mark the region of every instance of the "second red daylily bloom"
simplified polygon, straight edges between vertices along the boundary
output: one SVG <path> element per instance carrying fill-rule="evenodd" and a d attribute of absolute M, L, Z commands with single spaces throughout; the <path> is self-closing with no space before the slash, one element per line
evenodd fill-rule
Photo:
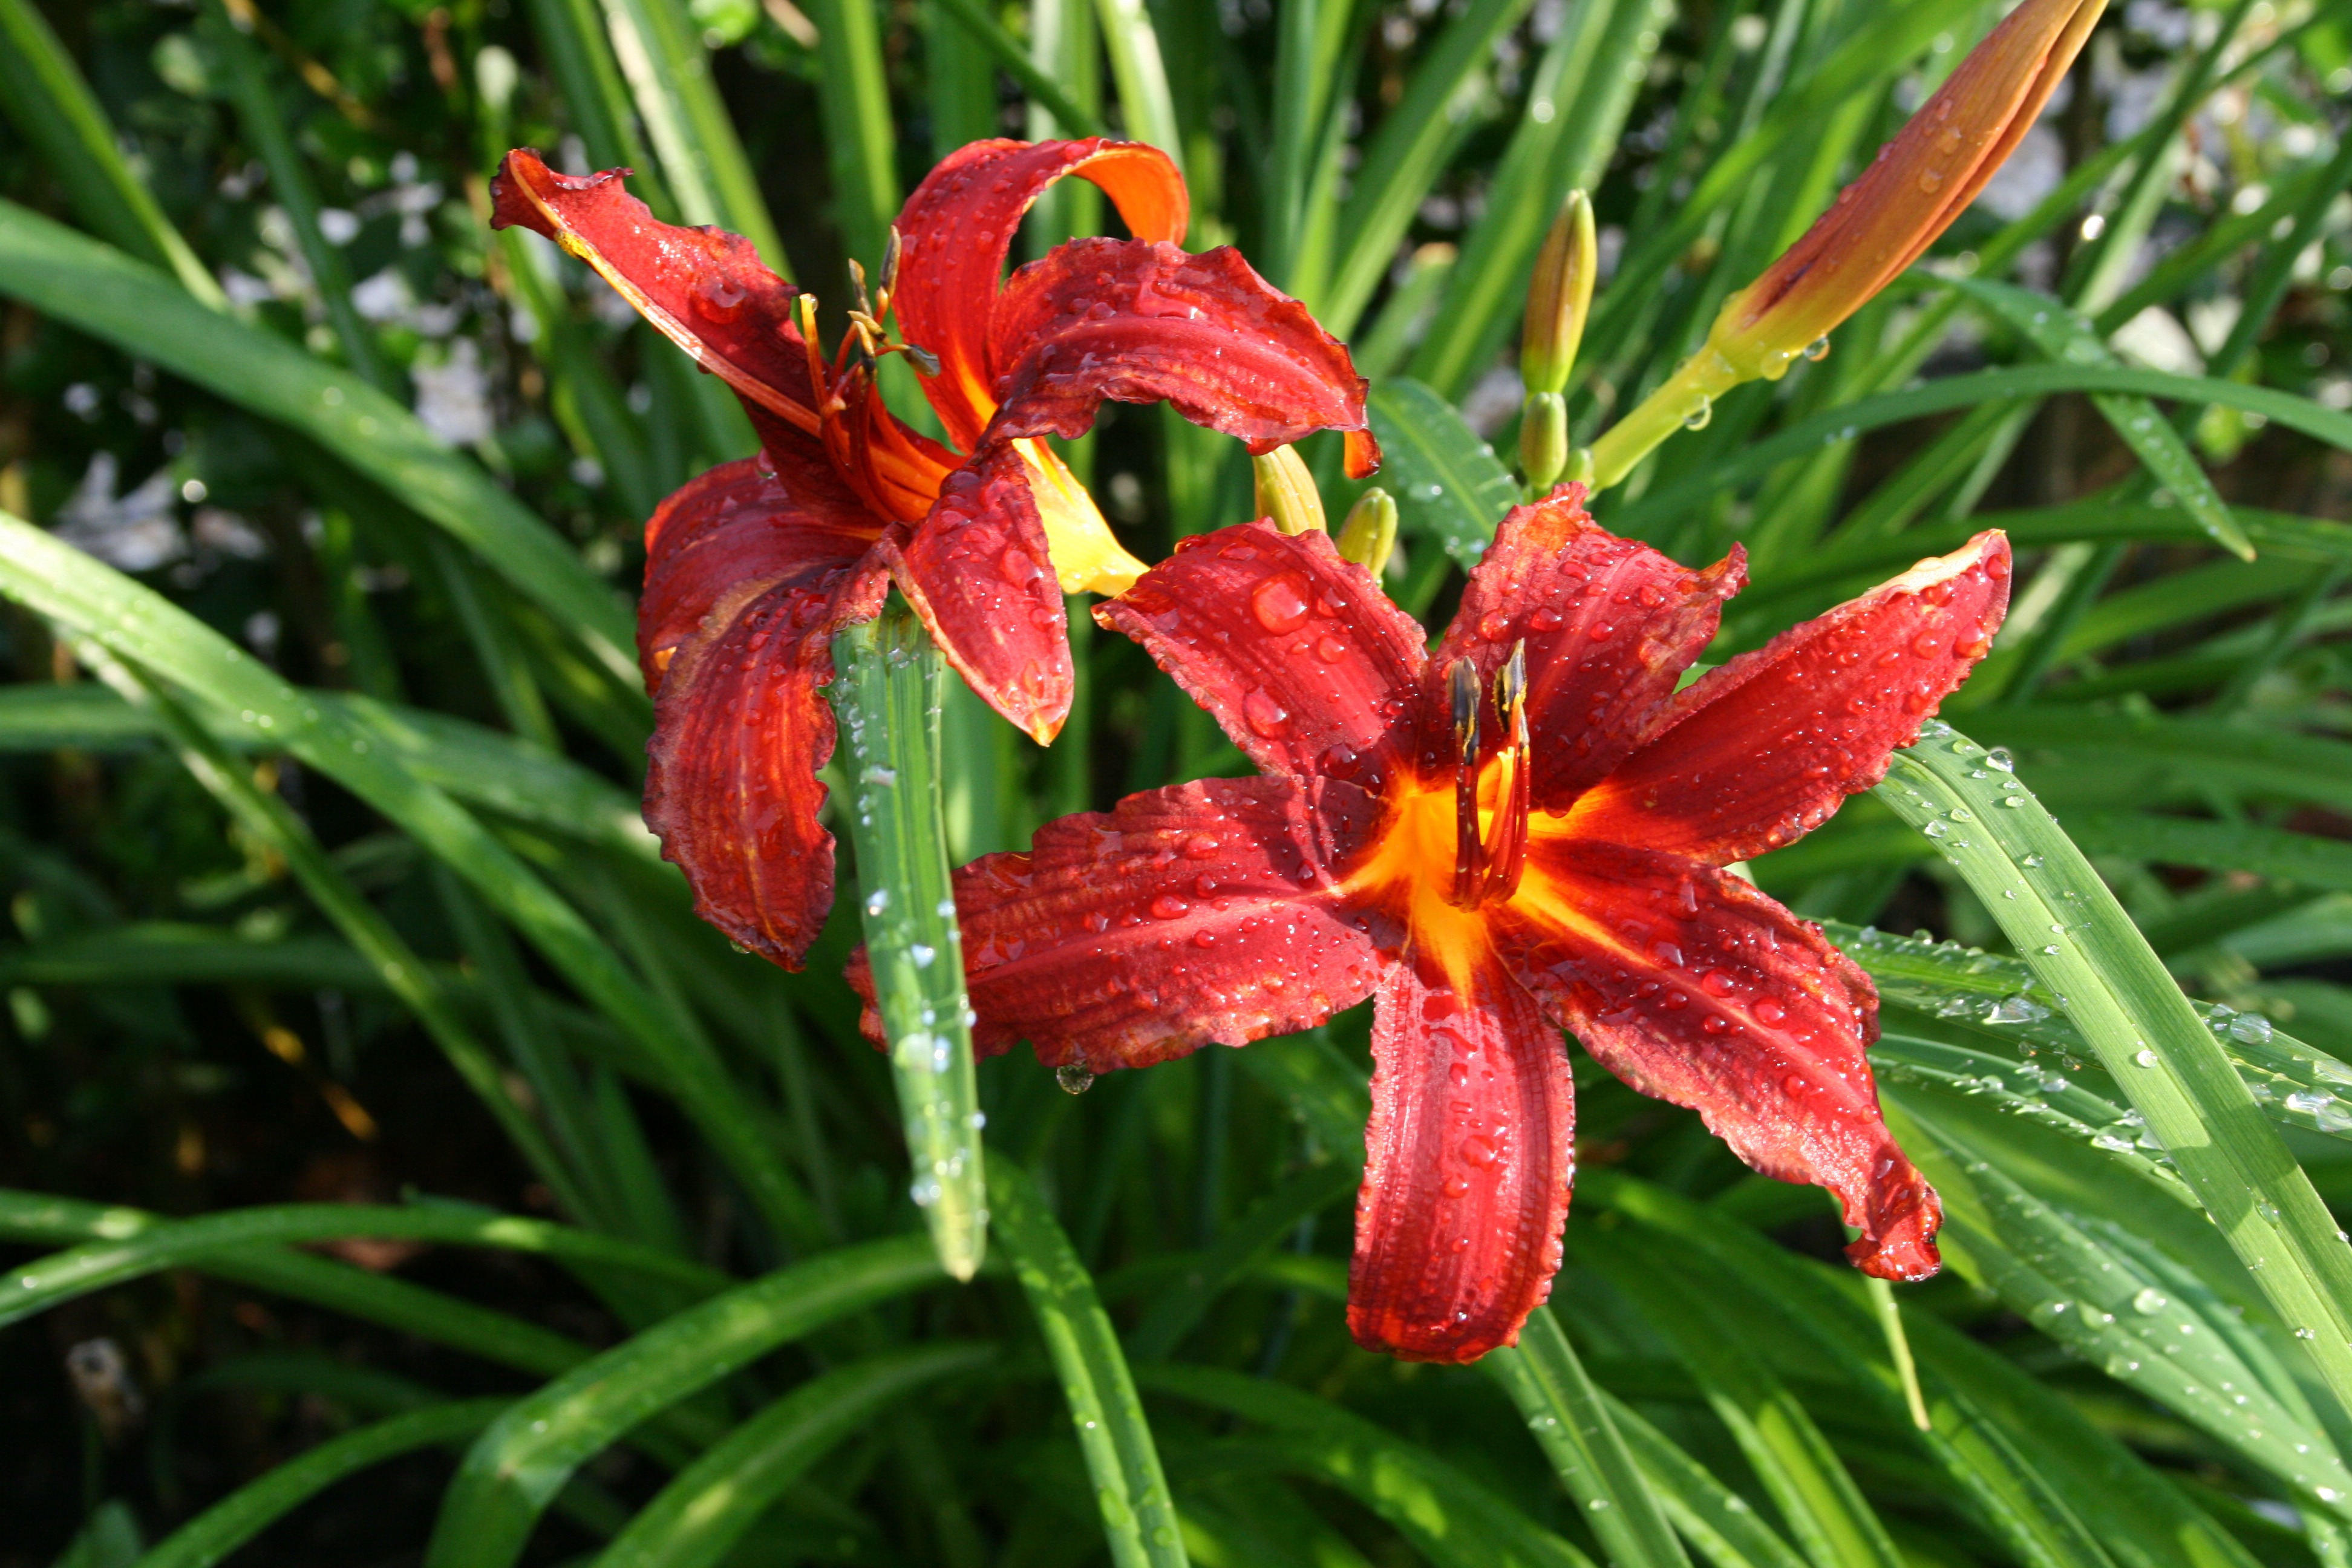
<path fill-rule="evenodd" d="M 1195 540 L 1097 616 L 1139 640 L 1221 723 L 1265 775 L 1162 788 L 1045 827 L 1029 853 L 989 856 L 959 872 L 956 893 L 982 1050 L 1029 1038 L 1044 1062 L 1106 1071 L 1303 1029 L 1371 995 L 1375 1074 L 1348 1315 L 1359 1342 L 1412 1360 L 1466 1361 L 1509 1342 L 1550 1288 L 1573 1170 L 1571 1081 L 1561 1029 L 1637 1090 L 1689 1107 L 1758 1171 L 1832 1189 L 1859 1237 L 1848 1252 L 1869 1274 L 1912 1280 L 1935 1270 L 1938 1204 L 1883 1124 L 1864 1050 L 1876 1035 L 1874 987 L 1822 933 L 1725 868 L 1798 838 L 1872 783 L 1985 652 L 2006 605 L 2011 554 L 1990 532 L 1675 689 L 1745 577 L 1741 552 L 1698 572 L 1594 526 L 1572 485 L 1507 516 L 1439 648 L 1324 538 L 1248 524 Z"/>
<path fill-rule="evenodd" d="M 815 344 L 814 301 L 761 265 L 749 242 L 720 230 L 665 226 L 623 189 L 621 170 L 582 178 L 556 174 L 530 151 L 509 153 L 493 186 L 497 225 L 532 227 L 591 265 L 652 323 L 737 392 L 761 436 L 761 454 L 710 470 L 667 499 L 649 523 L 638 651 L 656 709 L 646 816 L 694 888 L 698 913 L 744 946 L 796 967 L 833 901 L 833 838 L 817 819 L 826 790 L 814 776 L 833 752 L 831 636 L 845 623 L 873 616 L 894 581 L 974 691 L 1043 743 L 1061 727 L 1074 688 L 1062 594 L 1124 590 L 1143 567 L 1118 545 L 1088 495 L 1040 437 L 1084 435 L 1103 402 L 1170 402 L 1188 418 L 1268 450 L 1325 427 L 1347 431 L 1349 471 L 1370 472 L 1379 453 L 1365 426 L 1364 387 L 1343 348 L 1227 247 L 1197 255 L 1181 250 L 1189 208 L 1181 175 L 1157 149 L 1100 139 L 1065 142 L 977 142 L 941 162 L 908 201 L 873 297 L 860 288 L 851 331 L 829 364 Z M 1003 279 L 1024 213 L 1064 174 L 1088 179 L 1110 196 L 1135 237 L 1074 241 Z M 873 375 L 877 356 L 902 351 L 916 360 L 922 386 L 959 452 L 916 433 L 885 407 Z M 907 342 L 887 340 L 894 310 Z"/>

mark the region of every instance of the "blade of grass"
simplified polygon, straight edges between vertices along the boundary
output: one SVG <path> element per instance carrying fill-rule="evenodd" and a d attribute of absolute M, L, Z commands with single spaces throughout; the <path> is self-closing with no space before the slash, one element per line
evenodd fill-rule
<path fill-rule="evenodd" d="M 190 1268 L 250 1287 L 319 1305 L 534 1375 L 552 1376 L 589 1358 L 589 1347 L 538 1326 L 408 1282 L 322 1258 L 268 1246 L 226 1249 L 191 1261 Z M 48 1194 L 0 1192 L 0 1238 L 42 1244 L 127 1239 L 175 1222 L 135 1208 L 98 1205 Z"/>
<path fill-rule="evenodd" d="M 1609 525 L 1623 532 L 1661 526 L 1708 496 L 1767 473 L 1786 460 L 1871 429 L 2001 398 L 2046 396 L 2068 392 L 2123 394 L 2252 411 L 2340 449 L 2352 450 L 2352 416 L 2282 391 L 2220 380 L 2118 367 L 2066 363 L 2022 366 L 1959 375 L 1830 408 L 1748 447 L 1733 458 L 1654 489 L 1633 504 L 1617 509 Z"/>
<path fill-rule="evenodd" d="M 1484 1364 L 1512 1396 L 1572 1500 L 1578 1503 L 1612 1563 L 1620 1568 L 1683 1568 L 1689 1561 L 1642 1468 L 1621 1436 L 1614 1417 L 1549 1308 L 1538 1307 L 1522 1329 L 1517 1347 L 1491 1353 Z"/>
<path fill-rule="evenodd" d="M 1138 1363 L 1170 1358 L 1217 1296 L 1261 1258 L 1296 1230 L 1300 1221 L 1322 1211 L 1356 1189 L 1361 1173 L 1359 1165 L 1342 1161 L 1307 1168 L 1288 1179 L 1223 1234 L 1172 1288 L 1158 1296 L 1128 1342 L 1129 1359 Z"/>
<path fill-rule="evenodd" d="M 1175 163 L 1181 175 L 1184 161 L 1183 143 L 1157 32 L 1144 0 L 1096 0 L 1104 45 L 1111 64 L 1126 137 L 1156 145 Z"/>
<path fill-rule="evenodd" d="M 663 167 L 670 191 L 688 224 L 719 224 L 751 240 L 769 268 L 788 277 L 792 270 L 760 191 L 759 183 L 710 73 L 708 53 L 682 0 L 604 0 L 605 21 L 614 58 L 633 90 L 635 108 Z"/>
<path fill-rule="evenodd" d="M 1805 1560 L 1758 1515 L 1754 1508 L 1628 1405 L 1605 1391 L 1597 1391 L 1601 1408 L 1607 1414 L 1639 1468 L 1643 1479 L 1677 1531 L 1716 1568 L 1804 1568 Z"/>
<path fill-rule="evenodd" d="M 1272 1429 L 1265 1436 L 1232 1440 L 1226 1447 L 1226 1464 L 1247 1473 L 1275 1468 L 1311 1476 L 1341 1489 L 1396 1528 L 1436 1568 L 1592 1568 L 1590 1558 L 1438 1456 L 1333 1403 L 1273 1381 L 1210 1367 L 1162 1363 L 1139 1369 L 1139 1379 L 1155 1393 L 1236 1415 Z"/>
<path fill-rule="evenodd" d="M 1104 135 L 1106 129 L 1099 118 L 1078 106 L 1048 74 L 1033 62 L 1024 46 L 1003 27 L 976 0 L 930 0 L 939 9 L 955 21 L 1040 106 L 1048 110 L 1071 136 Z"/>
<path fill-rule="evenodd" d="M 854 801 L 851 826 L 877 1006 L 883 1019 L 913 1178 L 912 1195 L 926 1219 L 943 1268 L 959 1280 L 971 1279 L 985 1254 L 988 1215 L 980 1114 L 962 956 L 941 802 L 940 708 L 941 659 L 912 610 L 895 596 L 877 619 L 844 629 L 835 639 L 835 680 L 826 690 L 839 715 Z"/>
<path fill-rule="evenodd" d="M 1055 1370 L 1095 1492 L 1111 1559 L 1118 1568 L 1185 1568 L 1187 1560 L 1172 1500 L 1129 1365 L 1089 1275 L 1045 1204 L 1033 1177 L 1001 1153 L 989 1163 L 988 1187 L 996 1233 L 1010 1257 Z"/>
<path fill-rule="evenodd" d="M 85 79 L 32 0 L 0 0 L 0 103 L 52 169 L 83 222 L 110 243 L 142 259 L 168 268 L 187 292 L 212 310 L 226 310 L 227 301 L 215 281 L 123 158 L 112 129 Z"/>
<path fill-rule="evenodd" d="M 587 997 L 661 1065 L 666 1086 L 729 1163 L 780 1236 L 815 1235 L 814 1212 L 775 1151 L 773 1136 L 718 1059 L 676 1035 L 668 1014 L 579 915 L 464 808 L 403 766 L 339 708 L 319 705 L 175 605 L 38 530 L 0 513 L 0 589 L 149 672 L 168 670 L 170 679 L 258 739 L 270 738 L 358 795 L 465 878 Z M 201 748 L 207 738 L 192 725 L 186 743 Z"/>
<path fill-rule="evenodd" d="M 353 1237 L 398 1237 L 531 1252 L 562 1259 L 624 1269 L 682 1285 L 697 1295 L 709 1295 L 731 1284 L 728 1277 L 700 1265 L 622 1239 L 544 1221 L 436 1205 L 400 1206 L 321 1204 L 233 1210 L 145 1229 L 128 1239 L 93 1243 L 20 1266 L 12 1271 L 14 1288 L 0 1302 L 0 1327 L 82 1295 L 178 1266 L 211 1253 L 265 1244 L 286 1245 Z M 28 1201 L 36 1194 L 5 1194 L 9 1200 Z"/>
<path fill-rule="evenodd" d="M 2003 791 L 1979 763 L 1986 751 L 1935 721 L 1914 749 L 1898 754 L 1879 797 L 1914 826 L 1937 826 L 1938 843 L 2067 1011 L 2242 1260 L 2254 1271 L 2281 1320 L 2294 1330 L 2339 1404 L 2352 1411 L 2352 1266 L 2332 1217 L 2201 1019 L 2080 852 L 2023 787 Z"/>
<path fill-rule="evenodd" d="M 1493 355 L 1517 313 L 1528 268 L 1549 223 L 1571 189 L 1596 187 L 1605 173 L 1654 53 L 1674 20 L 1674 0 L 1591 0 L 1571 11 L 1529 82 L 1524 116 L 1495 172 L 1485 212 L 1464 243 L 1462 257 L 1448 284 L 1444 313 L 1445 330 L 1424 337 L 1412 373 L 1444 396 L 1456 396 Z"/>
<path fill-rule="evenodd" d="M 342 1434 L 277 1465 L 188 1522 L 139 1559 L 137 1568 L 206 1568 L 233 1552 L 280 1518 L 339 1481 L 391 1458 L 422 1448 L 462 1441 L 486 1426 L 512 1403 L 502 1396 L 444 1403 L 384 1419 Z"/>
<path fill-rule="evenodd" d="M 904 1237 L 840 1248 L 728 1291 L 631 1338 L 512 1405 L 473 1445 L 446 1494 L 425 1556 L 426 1568 L 501 1568 L 518 1559 L 541 1511 L 576 1469 L 641 1423 L 786 1342 L 940 1278 L 936 1260 L 923 1238 Z"/>
<path fill-rule="evenodd" d="M 1497 38 L 1521 20 L 1531 0 L 1475 0 L 1451 20 L 1414 71 L 1400 103 L 1384 117 L 1367 146 L 1339 221 L 1340 252 L 1337 272 L 1329 281 L 1298 279 L 1299 292 L 1328 331 L 1343 338 L 1349 336 L 1390 266 L 1412 220 L 1440 174 L 1448 150 L 1457 144 L 1466 110 L 1465 95 L 1474 90 Z"/>
<path fill-rule="evenodd" d="M 870 269 L 878 269 L 899 203 L 895 134 L 873 0 L 811 0 L 809 10 L 818 33 L 817 51 L 822 69 L 818 89 L 828 162 L 832 173 L 835 218 L 848 253 Z"/>
<path fill-rule="evenodd" d="M 587 569 L 557 534 L 473 463 L 446 447 L 407 411 L 342 370 L 320 362 L 267 332 L 232 321 L 202 305 L 166 275 L 21 207 L 0 201 L 0 290 L 61 321 L 186 378 L 256 415 L 285 425 L 315 440 L 481 555 L 520 594 L 581 637 L 593 655 L 622 679 L 637 681 L 632 614 L 614 591 Z"/>
<path fill-rule="evenodd" d="M 662 1489 L 594 1561 L 595 1568 L 707 1568 L 720 1562 L 777 1498 L 841 1440 L 900 1400 L 935 1382 L 987 1365 L 996 1352 L 989 1345 L 945 1343 L 884 1352 L 822 1374 L 795 1389 L 734 1429 Z"/>

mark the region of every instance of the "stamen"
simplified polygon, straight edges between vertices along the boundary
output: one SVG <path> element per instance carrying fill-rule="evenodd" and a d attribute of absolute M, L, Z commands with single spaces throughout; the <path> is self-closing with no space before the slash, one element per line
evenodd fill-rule
<path fill-rule="evenodd" d="M 866 274 L 863 266 L 854 257 L 846 262 L 852 277 L 856 311 L 870 318 L 874 314 L 868 291 Z"/>
<path fill-rule="evenodd" d="M 1505 764 L 1510 770 L 1499 806 L 1493 844 L 1486 848 L 1487 866 L 1483 898 L 1507 900 L 1516 893 L 1523 873 L 1531 800 L 1531 752 L 1526 709 L 1527 677 L 1524 639 L 1515 645 L 1511 657 L 1496 679 L 1496 701 L 1504 722 L 1506 736 Z"/>
<path fill-rule="evenodd" d="M 888 314 L 891 300 L 896 294 L 903 247 L 900 231 L 894 224 L 890 228 L 881 265 L 876 314 L 884 318 Z"/>
<path fill-rule="evenodd" d="M 818 335 L 816 317 L 817 304 L 814 295 L 804 292 L 797 296 L 795 302 L 813 390 L 818 400 L 820 416 L 840 412 L 844 405 L 831 390 L 832 379 L 826 368 Z"/>
<path fill-rule="evenodd" d="M 1456 661 L 1448 671 L 1456 750 L 1454 775 L 1456 800 L 1457 856 L 1452 902 L 1464 909 L 1474 909 L 1479 901 L 1485 879 L 1486 862 L 1479 827 L 1477 795 L 1481 694 L 1476 666 L 1467 659 Z"/>

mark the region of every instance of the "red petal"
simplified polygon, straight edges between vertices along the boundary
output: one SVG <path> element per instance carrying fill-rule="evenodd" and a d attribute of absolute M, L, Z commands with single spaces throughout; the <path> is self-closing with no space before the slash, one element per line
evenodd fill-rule
<path fill-rule="evenodd" d="M 810 461 L 771 469 L 769 457 L 749 458 L 721 465 L 691 480 L 662 503 L 646 526 L 647 562 L 638 621 L 639 652 L 648 690 L 656 690 L 678 645 L 694 636 L 716 602 L 743 583 L 808 587 L 866 553 L 880 527 L 818 456 Z"/>
<path fill-rule="evenodd" d="M 1392 925 L 1339 902 L 1332 874 L 1369 835 L 1379 807 L 1362 790 L 1325 780 L 1264 778 L 1202 781 L 1129 796 L 1113 813 L 1065 816 L 1037 832 L 1032 853 L 990 855 L 957 872 L 956 894 L 978 1040 L 992 1050 L 1026 1037 L 1047 1066 L 1081 1062 L 1098 1072 L 1166 1060 L 1213 1042 L 1231 1046 L 1309 1027 L 1370 994 L 1379 968 L 1379 942 L 1397 940 Z"/>
<path fill-rule="evenodd" d="M 1148 241 L 1181 242 L 1188 221 L 1188 200 L 1181 175 L 1165 154 L 1150 146 L 1096 138 L 1072 142 L 985 141 L 968 144 L 940 163 L 910 196 L 899 216 L 900 264 L 894 305 L 905 339 L 940 357 L 942 373 L 926 380 L 926 391 L 955 443 L 972 451 L 997 404 L 992 390 L 1000 368 L 989 360 L 990 326 L 1007 255 L 1029 205 L 1065 174 L 1087 178 L 1110 195 L 1133 236 Z"/>
<path fill-rule="evenodd" d="M 1421 628 L 1391 603 L 1362 568 L 1342 561 L 1320 531 L 1288 538 L 1258 522 L 1186 539 L 1177 553 L 1150 571 L 1127 594 L 1097 608 L 1097 621 L 1135 639 L 1216 719 L 1244 752 L 1267 773 L 1328 775 L 1374 789 L 1412 762 L 1414 697 L 1425 661 Z"/>
<path fill-rule="evenodd" d="M 1895 1280 L 1926 1278 L 1940 1264 L 1932 1240 L 1941 1219 L 1936 1195 L 1884 1127 L 1864 1049 L 1876 1037 L 1876 994 L 1865 974 L 1808 924 L 1738 877 L 1670 854 L 1591 841 L 1551 839 L 1534 844 L 1519 897 L 1492 917 L 1497 942 L 1515 973 L 1602 1065 L 1639 1091 L 1695 1110 L 1754 1169 L 1780 1180 L 1822 1184 L 1841 1197 L 1847 1223 L 1864 1233 L 1847 1252 L 1864 1271 Z"/>
<path fill-rule="evenodd" d="M 1084 238 L 1064 245 L 1013 275 L 997 305 L 991 340 L 997 410 L 984 440 L 1051 433 L 1074 438 L 1090 428 L 1100 402 L 1171 402 L 1187 420 L 1248 441 L 1262 452 L 1324 428 L 1364 432 L 1366 386 L 1343 346 L 1323 331 L 1305 306 L 1273 289 L 1230 246 L 1195 256 L 1167 243 Z M 1378 447 L 1362 450 L 1363 436 L 1350 449 L 1351 464 L 1378 463 Z"/>
<path fill-rule="evenodd" d="M 1559 1241 L 1573 1175 L 1573 1087 L 1560 1034 L 1529 995 L 1489 953 L 1468 971 L 1466 994 L 1425 957 L 1393 964 L 1381 984 L 1371 1040 L 1375 1061 L 1365 1176 L 1358 1202 L 1348 1310 L 1350 1331 L 1360 1344 L 1412 1361 L 1470 1362 L 1500 1346 L 1515 1344 L 1528 1313 L 1545 1300 L 1560 1260 Z"/>
<path fill-rule="evenodd" d="M 803 431 L 816 432 L 818 422 L 804 348 L 793 317 L 797 290 L 761 263 L 751 241 L 714 227 L 685 228 L 661 223 L 623 188 L 624 169 L 582 177 L 556 174 L 533 152 L 517 149 L 507 155 L 492 185 L 495 227 L 522 225 L 553 240 L 598 271 L 640 312 L 706 369 L 723 377 L 745 401 L 764 406 Z"/>
<path fill-rule="evenodd" d="M 1716 668 L 1676 697 L 1635 752 L 1572 806 L 1564 830 L 1572 836 L 1645 846 L 1718 865 L 1742 860 L 1790 842 L 1827 818 L 1847 795 L 1870 787 L 1883 776 L 1893 751 L 1916 742 L 1919 725 L 1966 677 L 1989 647 L 2006 609 L 2011 562 L 2006 538 L 1993 530 L 1948 556 L 1923 561 L 1905 574 Z"/>
<path fill-rule="evenodd" d="M 1591 521 L 1581 485 L 1566 485 L 1538 504 L 1513 508 L 1499 526 L 1495 542 L 1471 574 L 1461 605 L 1433 661 L 1440 670 L 1465 658 L 1475 659 L 1489 680 L 1524 637 L 1528 678 L 1528 717 L 1533 742 L 1532 801 L 1538 809 L 1558 809 L 1622 761 L 1717 628 L 1721 604 L 1745 585 L 1744 552 L 1738 545 L 1717 566 L 1694 573 L 1643 543 L 1615 537 Z"/>
<path fill-rule="evenodd" d="M 888 580 L 878 558 L 869 554 L 819 579 L 742 583 L 718 601 L 699 635 L 679 645 L 657 696 L 646 793 L 646 819 L 694 889 L 697 913 L 740 944 L 794 969 L 823 925 L 834 892 L 833 837 L 818 822 L 827 790 L 814 776 L 833 753 L 835 721 L 818 690 L 832 679 L 831 635 L 840 623 L 877 614 Z"/>
<path fill-rule="evenodd" d="M 896 580 L 950 662 L 985 701 L 1043 744 L 1049 743 L 1067 715 L 1075 689 L 1063 597 L 1054 573 L 1048 544 L 1021 457 L 1012 447 L 1003 447 L 948 478 L 936 506 L 908 539 L 884 542 Z"/>

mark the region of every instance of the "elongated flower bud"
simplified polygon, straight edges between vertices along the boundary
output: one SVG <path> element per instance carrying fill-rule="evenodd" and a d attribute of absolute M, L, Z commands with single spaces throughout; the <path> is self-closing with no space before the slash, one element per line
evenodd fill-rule
<path fill-rule="evenodd" d="M 1746 377 L 1775 377 L 1919 258 L 1970 204 L 2029 131 L 2105 7 L 2106 0 L 2027 0 L 1979 45 L 1833 205 L 1751 285 L 1727 300 L 1710 332 L 1709 345 Z"/>
<path fill-rule="evenodd" d="M 1547 492 L 1566 467 L 1570 456 L 1565 398 L 1558 392 L 1533 392 L 1525 399 L 1519 433 L 1520 467 L 1530 494 Z"/>
<path fill-rule="evenodd" d="M 1522 381 L 1530 394 L 1562 393 L 1572 370 L 1590 310 L 1598 268 L 1598 245 L 1591 203 L 1584 191 L 1571 192 L 1542 245 L 1531 275 L 1519 363 Z"/>
<path fill-rule="evenodd" d="M 1293 535 L 1327 529 L 1326 515 L 1316 482 L 1293 446 L 1283 446 L 1269 453 L 1253 458 L 1256 509 L 1260 516 L 1271 519 L 1281 532 Z"/>
<path fill-rule="evenodd" d="M 1394 549 L 1398 525 L 1398 507 L 1388 492 L 1377 486 L 1367 489 L 1349 511 L 1337 538 L 1337 549 L 1342 558 L 1364 567 L 1377 579 L 1382 574 Z"/>
<path fill-rule="evenodd" d="M 1703 425 L 1714 400 L 1745 381 L 1782 376 L 1799 356 L 1820 357 L 1830 333 L 1920 257 L 1969 206 L 2028 132 L 2105 8 L 2106 0 L 2025 0 L 1968 56 L 1858 180 L 1843 190 L 1829 211 L 1752 283 L 1727 299 L 1703 347 L 1592 447 L 1596 485 L 1613 485 L 1679 427 Z"/>

